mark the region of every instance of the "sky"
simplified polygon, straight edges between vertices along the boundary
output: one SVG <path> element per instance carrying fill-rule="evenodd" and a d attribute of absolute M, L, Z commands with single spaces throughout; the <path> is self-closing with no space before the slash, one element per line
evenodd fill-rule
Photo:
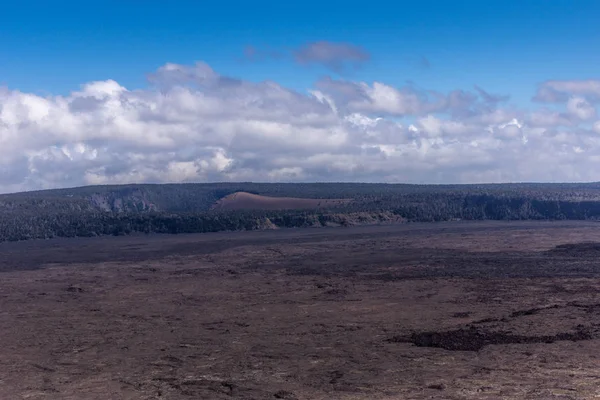
<path fill-rule="evenodd" d="M 206 3 L 182 1 L 105 1 L 26 1 L 3 4 L 0 19 L 0 193 L 97 184 L 238 181 L 283 182 L 334 181 L 359 182 L 446 183 L 600 181 L 600 119 L 596 109 L 600 100 L 599 1 L 529 0 L 371 2 L 358 4 L 338 1 L 307 1 L 293 5 L 272 1 Z"/>

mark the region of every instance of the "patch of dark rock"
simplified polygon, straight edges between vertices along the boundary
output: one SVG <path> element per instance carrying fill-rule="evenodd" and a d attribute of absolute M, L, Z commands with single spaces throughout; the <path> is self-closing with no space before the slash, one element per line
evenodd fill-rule
<path fill-rule="evenodd" d="M 78 286 L 70 285 L 72 286 L 67 287 L 66 290 L 67 292 L 76 293 L 82 293 L 84 289 Z"/>
<path fill-rule="evenodd" d="M 525 310 L 522 310 L 516 311 L 510 314 L 510 317 L 513 318 L 524 316 L 533 315 L 545 310 L 561 308 L 560 307 L 559 305 L 552 305 L 554 306 L 545 307 L 533 308 Z"/>
<path fill-rule="evenodd" d="M 412 343 L 411 338 L 412 337 L 408 336 L 397 335 L 387 339 L 387 342 L 392 343 Z"/>
<path fill-rule="evenodd" d="M 360 330 L 364 327 L 356 325 L 337 325 L 337 327 L 342 329 L 343 331 L 347 331 L 352 332 Z"/>
<path fill-rule="evenodd" d="M 35 363 L 31 363 L 31 365 L 40 370 L 47 372 L 55 372 L 56 370 L 52 368 L 48 367 Z"/>
<path fill-rule="evenodd" d="M 171 355 L 167 355 L 167 356 L 162 357 L 162 361 L 163 360 L 170 363 L 177 364 L 182 364 L 183 362 L 184 361 L 179 358 Z"/>
<path fill-rule="evenodd" d="M 466 318 L 470 316 L 472 314 L 469 312 L 457 312 L 452 315 L 453 318 Z"/>
<path fill-rule="evenodd" d="M 335 384 L 343 377 L 344 373 L 338 370 L 334 370 L 330 375 L 331 378 L 329 382 L 331 384 Z"/>
<path fill-rule="evenodd" d="M 235 388 L 235 384 L 226 381 L 220 382 L 212 380 L 204 379 L 190 379 L 181 381 L 181 386 L 195 386 L 206 387 L 216 392 L 220 392 L 228 394 L 232 392 Z"/>
<path fill-rule="evenodd" d="M 344 295 L 348 294 L 348 291 L 344 289 L 337 288 L 333 288 L 333 289 L 326 290 L 324 293 L 328 295 Z"/>
<path fill-rule="evenodd" d="M 548 286 L 548 290 L 552 293 L 573 293 L 573 290 L 568 289 L 562 285 L 557 284 L 553 284 Z"/>
<path fill-rule="evenodd" d="M 600 312 L 600 303 L 590 304 L 583 304 L 575 302 L 570 302 L 572 303 L 568 303 L 568 306 L 579 308 L 583 309 L 586 313 L 592 313 L 597 310 L 599 310 Z"/>
<path fill-rule="evenodd" d="M 292 400 L 297 400 L 297 397 L 291 392 L 283 390 L 277 391 L 279 392 L 274 393 L 273 397 L 277 399 Z"/>
<path fill-rule="evenodd" d="M 589 340 L 593 338 L 589 332 L 585 331 L 583 327 L 577 327 L 576 332 L 567 332 L 554 335 L 532 336 L 516 335 L 504 332 L 495 332 L 479 329 L 475 327 L 471 327 L 466 329 L 460 329 L 452 331 L 438 332 L 430 332 L 414 333 L 408 337 L 397 336 L 389 340 L 391 342 L 408 342 L 420 347 L 425 347 L 440 348 L 452 351 L 479 351 L 484 347 L 490 345 L 519 344 L 552 343 L 559 341 L 576 341 Z"/>
<path fill-rule="evenodd" d="M 553 306 L 533 308 L 524 310 L 519 310 L 512 312 L 509 316 L 500 318 L 496 318 L 490 317 L 475 321 L 472 322 L 472 324 L 483 324 L 497 322 L 508 322 L 510 318 L 516 318 L 524 316 L 534 315 L 544 310 L 557 309 L 565 306 L 555 305 L 551 305 Z"/>
<path fill-rule="evenodd" d="M 438 384 L 432 384 L 427 386 L 427 388 L 437 390 L 445 390 L 446 386 L 445 385 L 441 383 L 436 383 Z"/>
<path fill-rule="evenodd" d="M 578 257 L 600 256 L 600 243 L 596 242 L 584 242 L 580 243 L 563 244 L 558 245 L 551 249 L 546 252 L 549 255 L 554 256 L 561 255 L 559 256 Z"/>
<path fill-rule="evenodd" d="M 229 392 L 233 391 L 235 387 L 235 385 L 234 384 L 230 382 L 224 381 L 225 382 L 221 382 L 221 386 L 227 390 Z"/>
<path fill-rule="evenodd" d="M 498 318 L 493 318 L 489 317 L 491 318 L 485 318 L 480 320 L 474 321 L 473 320 L 472 324 L 482 324 L 494 322 L 498 322 L 502 321 Z"/>

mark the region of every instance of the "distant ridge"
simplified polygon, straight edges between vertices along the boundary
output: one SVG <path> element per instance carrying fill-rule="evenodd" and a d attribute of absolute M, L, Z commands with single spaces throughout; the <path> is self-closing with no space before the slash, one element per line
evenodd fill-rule
<path fill-rule="evenodd" d="M 453 185 L 370 184 L 358 183 L 219 183 L 191 184 L 142 184 L 81 187 L 0 195 L 0 241 L 41 238 L 108 235 L 122 235 L 136 232 L 153 233 L 183 233 L 270 229 L 292 227 L 344 226 L 387 223 L 448 221 L 455 220 L 600 220 L 600 185 L 596 183 L 577 183 L 555 184 L 536 183 Z"/>

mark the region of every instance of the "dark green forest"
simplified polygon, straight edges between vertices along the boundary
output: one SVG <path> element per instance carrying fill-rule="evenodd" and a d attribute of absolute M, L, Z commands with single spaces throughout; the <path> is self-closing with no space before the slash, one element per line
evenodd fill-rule
<path fill-rule="evenodd" d="M 0 195 L 0 242 L 41 238 L 110 235 L 124 235 L 134 233 L 187 233 L 301 227 L 346 226 L 361 224 L 463 220 L 562 220 L 594 220 L 600 218 L 600 183 L 572 184 L 499 184 L 477 185 L 414 185 L 392 184 L 325 183 L 295 184 L 221 183 L 217 184 L 174 184 L 106 186 L 95 186 Z M 261 210 L 223 211 L 211 210 L 211 206 L 222 197 L 241 191 L 268 196 L 331 199 L 352 199 L 350 203 L 326 209 L 298 210 Z"/>

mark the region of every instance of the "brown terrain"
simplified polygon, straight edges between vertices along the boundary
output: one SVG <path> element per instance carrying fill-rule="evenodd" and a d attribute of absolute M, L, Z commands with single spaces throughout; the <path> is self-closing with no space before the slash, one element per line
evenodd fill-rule
<path fill-rule="evenodd" d="M 458 222 L 442 223 L 205 234 L 173 236 L 138 236 L 34 241 L 0 244 L 0 399 L 592 399 L 600 397 L 600 224 L 589 222 Z"/>
<path fill-rule="evenodd" d="M 263 196 L 245 192 L 237 192 L 221 198 L 213 205 L 212 209 L 225 210 L 259 209 L 264 210 L 302 209 L 310 209 L 330 207 L 342 205 L 352 201 L 349 199 L 317 199 L 305 198 L 277 197 Z"/>

